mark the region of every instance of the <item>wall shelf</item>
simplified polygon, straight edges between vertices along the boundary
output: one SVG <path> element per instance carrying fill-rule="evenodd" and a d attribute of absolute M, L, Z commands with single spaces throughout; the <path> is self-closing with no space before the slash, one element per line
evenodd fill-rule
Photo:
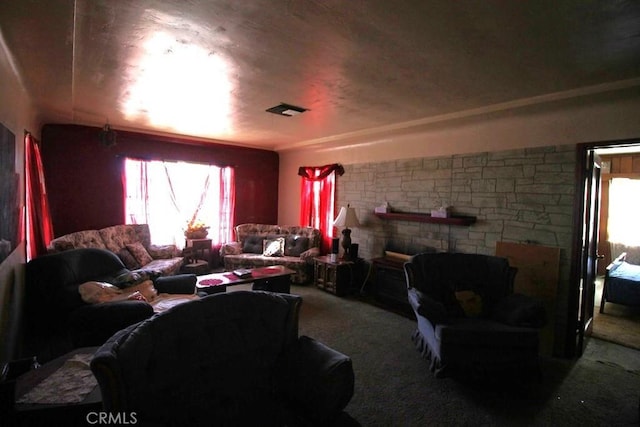
<path fill-rule="evenodd" d="M 433 217 L 429 214 L 425 213 L 407 213 L 393 212 L 391 213 L 373 213 L 379 218 L 387 220 L 399 220 L 420 222 L 442 224 L 451 225 L 468 226 L 476 222 L 476 216 L 460 216 L 454 215 L 447 218 L 443 218 Z"/>

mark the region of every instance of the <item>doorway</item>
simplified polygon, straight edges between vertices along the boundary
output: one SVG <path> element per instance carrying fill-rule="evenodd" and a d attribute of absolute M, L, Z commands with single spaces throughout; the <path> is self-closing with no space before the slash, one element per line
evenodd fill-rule
<path fill-rule="evenodd" d="M 574 234 L 569 315 L 569 323 L 567 331 L 567 343 L 565 354 L 570 357 L 580 356 L 589 338 L 595 331 L 598 336 L 598 320 L 603 321 L 594 307 L 599 307 L 598 280 L 611 258 L 606 259 L 600 252 L 604 246 L 598 246 L 598 240 L 606 239 L 606 224 L 600 224 L 600 207 L 601 199 L 600 188 L 602 171 L 599 157 L 622 153 L 640 153 L 640 140 L 630 140 L 580 144 L 577 148 L 577 164 L 584 166 L 578 168 L 577 178 L 580 185 L 576 192 L 574 218 L 578 219 L 574 226 Z M 611 179 L 605 172 L 605 179 Z M 620 329 L 629 326 L 621 324 Z M 637 166 L 640 167 L 640 159 Z"/>
<path fill-rule="evenodd" d="M 627 262 L 640 265 L 640 242 L 636 234 L 637 230 L 635 226 L 638 198 L 640 191 L 640 145 L 632 145 L 626 147 L 597 149 L 596 152 L 601 156 L 603 164 L 600 223 L 599 246 L 598 252 L 604 257 L 598 268 L 598 278 L 596 282 L 596 307 L 600 305 L 605 272 L 608 265 L 623 252 L 627 253 Z M 640 308 L 607 302 L 602 313 L 596 308 L 594 319 L 593 336 L 622 345 L 640 350 Z M 625 218 L 628 214 L 632 218 Z"/>

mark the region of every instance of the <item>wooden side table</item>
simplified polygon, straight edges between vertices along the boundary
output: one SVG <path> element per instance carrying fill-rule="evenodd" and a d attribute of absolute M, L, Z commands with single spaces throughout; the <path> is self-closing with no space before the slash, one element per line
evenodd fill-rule
<path fill-rule="evenodd" d="M 405 307 L 409 307 L 406 280 L 403 265 L 404 261 L 386 257 L 372 259 L 372 262 L 375 269 L 375 295 L 377 299 L 395 303 Z"/>
<path fill-rule="evenodd" d="M 184 255 L 186 259 L 186 263 L 182 268 L 183 273 L 191 273 L 199 275 L 209 273 L 210 269 L 210 263 L 212 247 L 212 239 L 187 239 L 185 244 Z"/>
<path fill-rule="evenodd" d="M 334 261 L 330 256 L 322 256 L 314 258 L 314 283 L 319 288 L 339 296 L 342 296 L 353 290 L 360 276 L 359 271 L 360 262 L 358 260 L 354 261 L 349 261 L 338 259 Z"/>

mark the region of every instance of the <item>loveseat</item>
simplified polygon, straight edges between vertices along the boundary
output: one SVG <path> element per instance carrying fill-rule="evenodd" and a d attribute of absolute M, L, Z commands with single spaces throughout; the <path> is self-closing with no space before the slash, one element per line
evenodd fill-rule
<path fill-rule="evenodd" d="M 97 230 L 88 230 L 80 231 L 61 236 L 52 240 L 47 247 L 48 253 L 56 253 L 72 249 L 91 248 L 106 249 L 117 255 L 128 269 L 132 270 L 155 271 L 165 275 L 173 275 L 179 271 L 184 262 L 179 250 L 175 245 L 152 245 L 148 224 L 127 224 L 125 225 L 116 225 Z"/>
<path fill-rule="evenodd" d="M 404 265 L 409 301 L 417 319 L 417 327 L 413 337 L 416 347 L 430 362 L 430 370 L 438 377 L 453 375 L 468 377 L 501 377 L 513 375 L 538 375 L 538 363 L 539 329 L 545 324 L 546 316 L 541 302 L 525 295 L 513 293 L 514 278 L 517 270 L 510 266 L 506 258 L 477 254 L 451 253 L 423 253 L 412 256 Z"/>
<path fill-rule="evenodd" d="M 135 413 L 138 424 L 148 426 L 313 426 L 346 425 L 344 421 L 350 419 L 343 410 L 352 398 L 355 381 L 351 358 L 309 337 L 298 335 L 298 319 L 302 298 L 298 296 L 257 291 L 236 291 L 212 295 L 176 307 L 117 333 L 97 351 L 91 362 L 91 368 L 100 386 L 105 411 L 112 413 Z"/>
<path fill-rule="evenodd" d="M 198 298 L 195 294 L 196 275 L 180 275 L 153 277 L 143 273 L 129 271 L 115 254 L 105 249 L 85 248 L 70 250 L 38 257 L 26 263 L 25 280 L 25 354 L 36 355 L 42 363 L 80 347 L 88 347 L 101 345 L 118 330 L 148 318 L 172 303 L 184 302 Z"/>
<path fill-rule="evenodd" d="M 295 271 L 291 278 L 292 283 L 301 284 L 309 282 L 312 278 L 313 258 L 319 256 L 320 248 L 321 234 L 319 230 L 311 227 L 275 225 L 248 223 L 235 226 L 236 238 L 235 242 L 226 243 L 221 246 L 220 254 L 223 259 L 225 270 L 230 271 L 242 268 L 251 268 L 274 265 L 283 265 Z"/>

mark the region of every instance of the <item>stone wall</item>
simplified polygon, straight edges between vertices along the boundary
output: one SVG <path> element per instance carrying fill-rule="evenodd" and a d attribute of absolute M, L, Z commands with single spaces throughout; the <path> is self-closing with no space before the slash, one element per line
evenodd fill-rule
<path fill-rule="evenodd" d="M 383 255 L 386 242 L 393 241 L 404 247 L 427 247 L 442 251 L 488 254 L 495 254 L 496 242 L 501 241 L 536 244 L 561 248 L 561 268 L 556 309 L 557 333 L 565 322 L 570 268 L 576 157 L 575 145 L 558 146 L 431 158 L 418 158 L 386 162 L 345 165 L 345 174 L 338 179 L 337 192 L 337 207 L 348 204 L 356 208 L 362 226 L 352 230 L 352 241 L 359 244 L 359 256 L 368 260 Z M 440 206 L 450 206 L 454 214 L 476 216 L 477 222 L 470 226 L 460 226 L 380 219 L 373 214 L 374 207 L 383 205 L 387 201 L 393 211 L 427 213 Z"/>

